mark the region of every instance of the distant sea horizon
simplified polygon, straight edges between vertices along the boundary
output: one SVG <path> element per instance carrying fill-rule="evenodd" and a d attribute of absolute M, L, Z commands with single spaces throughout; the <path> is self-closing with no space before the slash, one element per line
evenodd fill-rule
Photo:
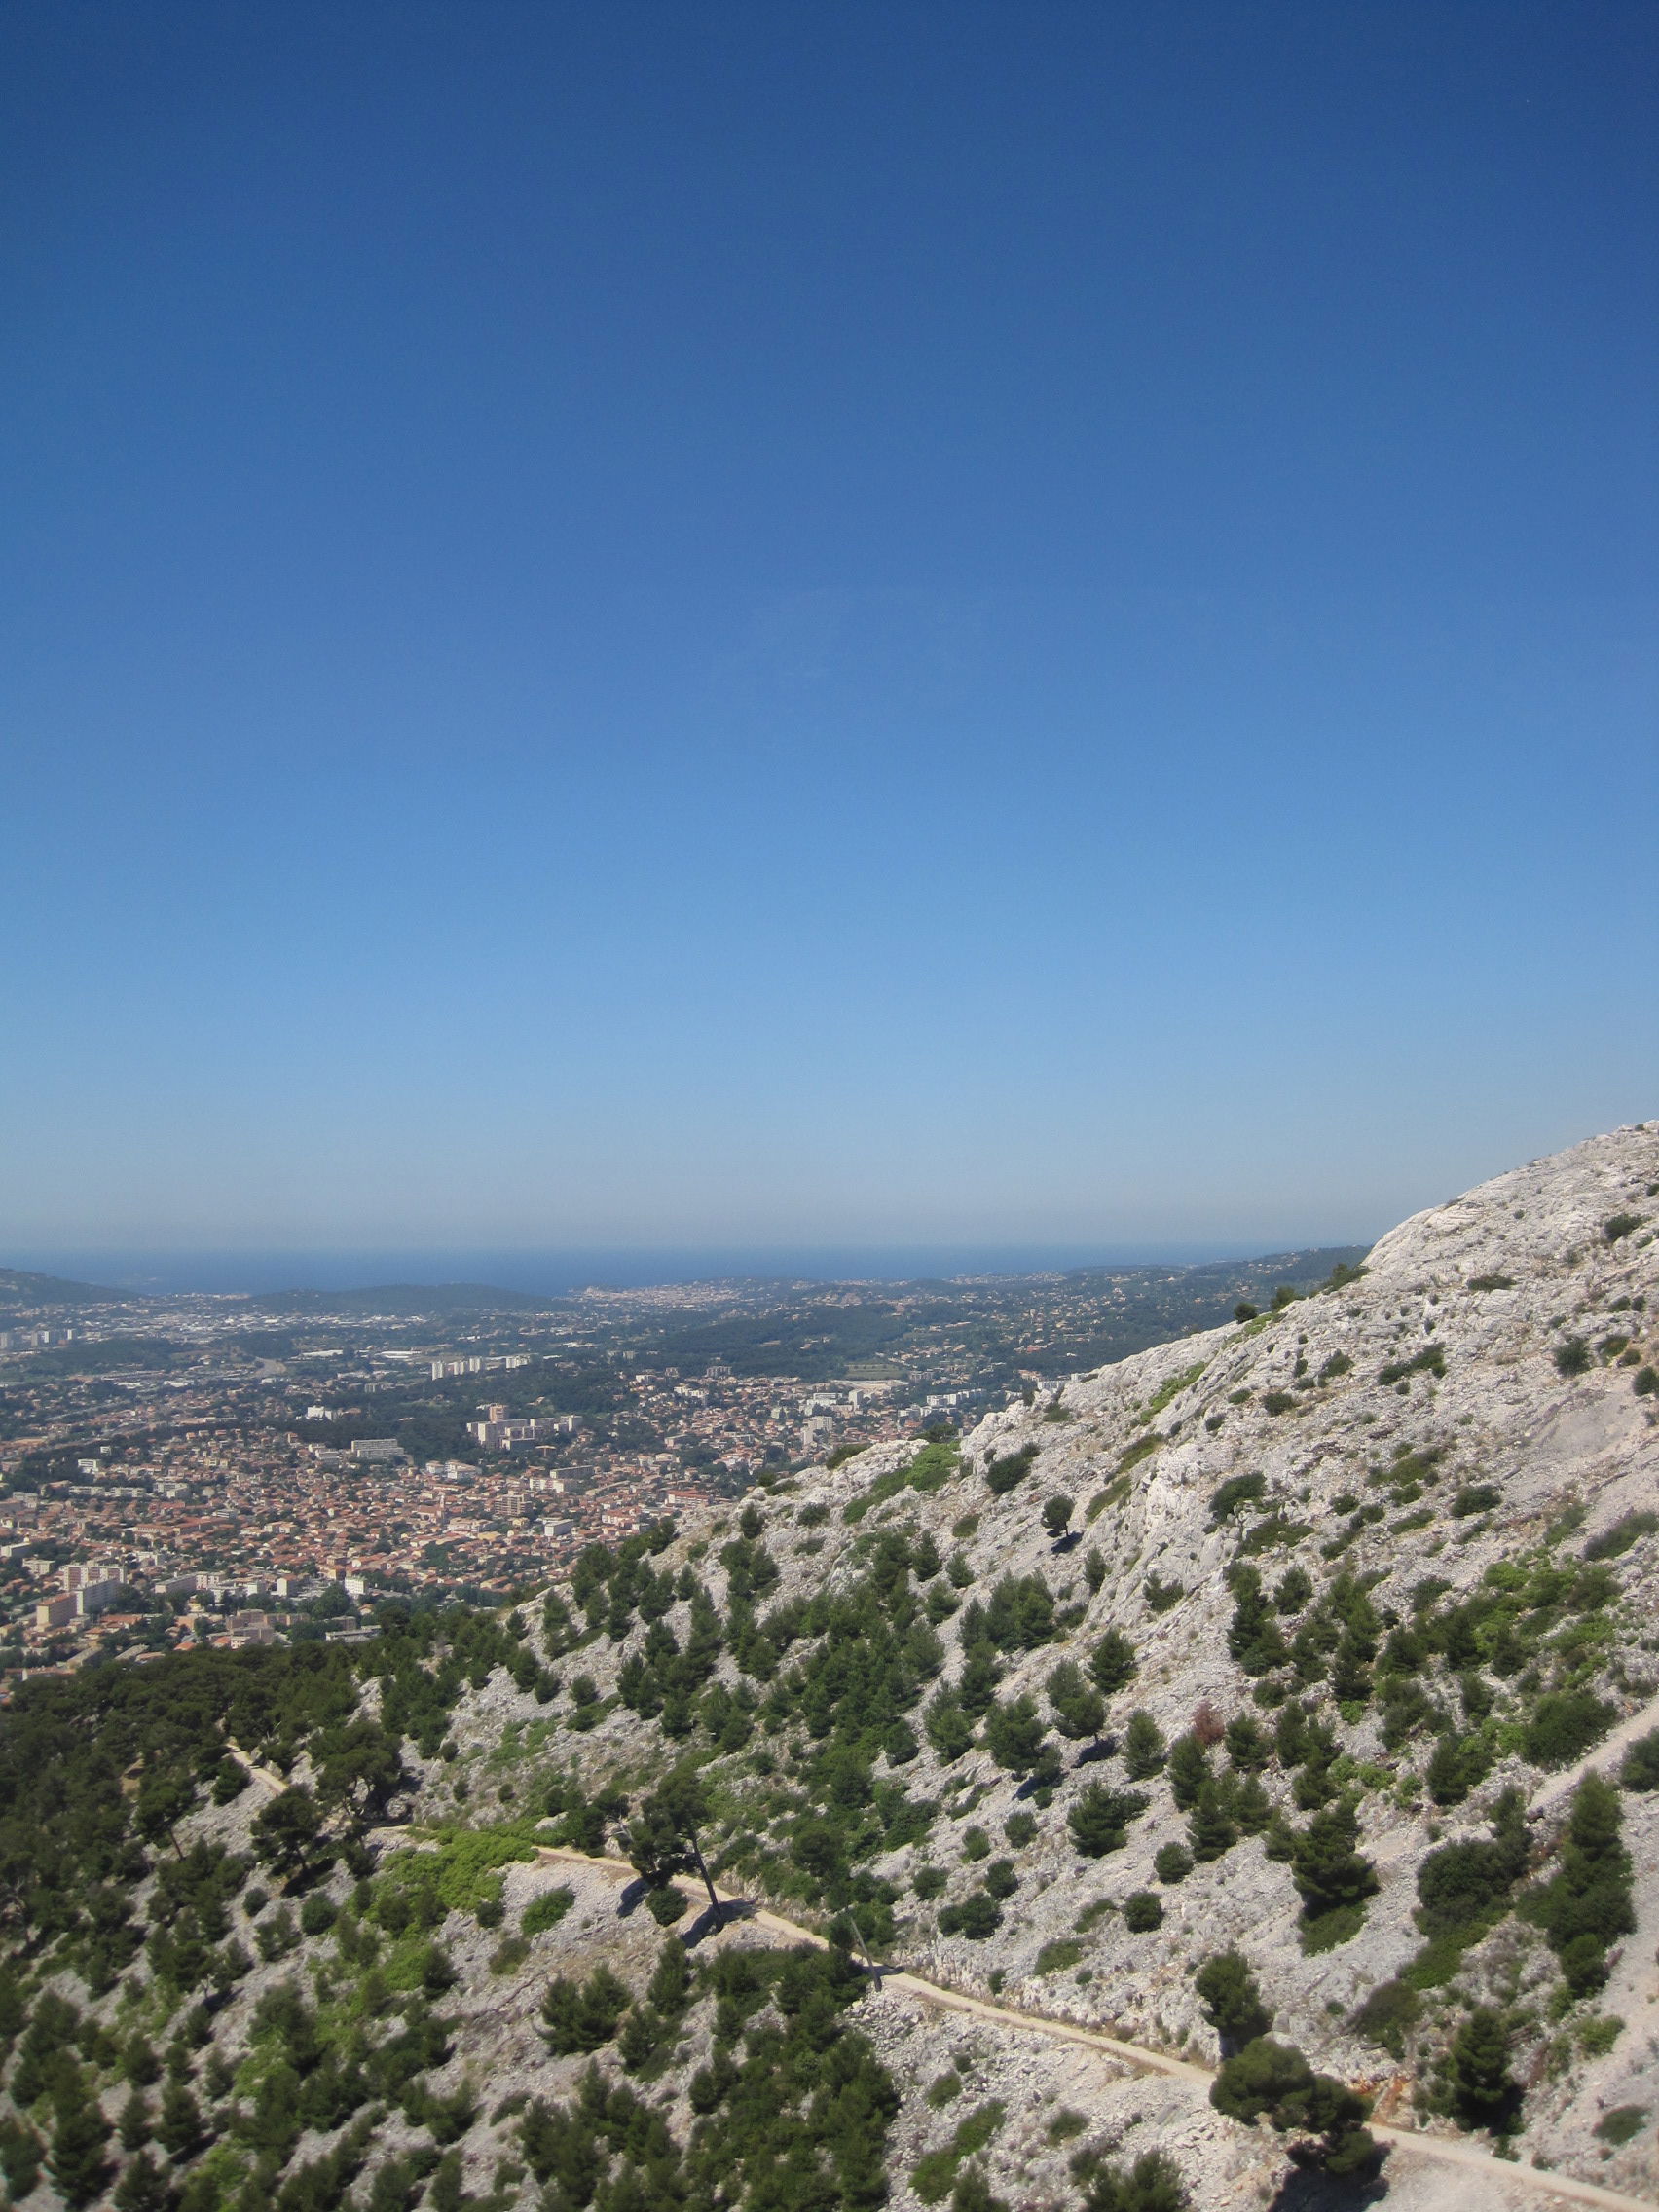
<path fill-rule="evenodd" d="M 728 1280 L 895 1281 L 1061 1272 L 1084 1268 L 1198 1265 L 1255 1259 L 1288 1251 L 1338 1247 L 1221 1241 L 1103 1244 L 580 1247 L 533 1249 L 436 1247 L 394 1249 L 28 1249 L 0 1254 L 0 1265 L 102 1285 L 135 1295 L 257 1294 L 299 1289 L 352 1290 L 394 1284 L 443 1285 L 463 1282 L 549 1297 L 567 1296 L 585 1287 L 631 1289 Z"/>

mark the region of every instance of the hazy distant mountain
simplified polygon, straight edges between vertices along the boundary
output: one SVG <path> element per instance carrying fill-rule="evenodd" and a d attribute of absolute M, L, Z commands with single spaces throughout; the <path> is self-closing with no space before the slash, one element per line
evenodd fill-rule
<path fill-rule="evenodd" d="M 434 1285 L 396 1284 L 339 1290 L 295 1289 L 256 1295 L 249 1303 L 255 1309 L 271 1313 L 342 1316 L 396 1315 L 409 1316 L 544 1309 L 557 1301 L 532 1294 L 479 1284 L 454 1283 Z"/>
<path fill-rule="evenodd" d="M 91 1305 L 127 1300 L 131 1294 L 105 1286 L 25 1271 L 0 1268 L 0 1306 Z"/>

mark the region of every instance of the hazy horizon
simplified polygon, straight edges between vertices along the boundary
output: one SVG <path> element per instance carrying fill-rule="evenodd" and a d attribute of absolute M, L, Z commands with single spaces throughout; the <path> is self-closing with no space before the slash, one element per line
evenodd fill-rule
<path fill-rule="evenodd" d="M 1364 1238 L 1315 1244 L 1142 1246 L 1107 1249 L 1091 1245 L 627 1248 L 558 1250 L 399 1249 L 377 1251 L 5 1251 L 0 1265 L 148 1295 L 259 1295 L 291 1289 L 350 1290 L 404 1284 L 437 1287 L 461 1282 L 555 1297 L 587 1287 L 644 1288 L 725 1281 L 905 1281 L 1149 1266 L 1184 1267 L 1263 1258 L 1310 1249 L 1353 1249 Z"/>

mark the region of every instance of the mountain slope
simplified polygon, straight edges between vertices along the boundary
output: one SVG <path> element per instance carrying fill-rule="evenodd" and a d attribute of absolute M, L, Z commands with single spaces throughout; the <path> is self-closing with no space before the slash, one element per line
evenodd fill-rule
<path fill-rule="evenodd" d="M 125 2200 L 199 2212 L 411 2203 L 635 2212 L 683 2205 L 1088 2206 L 1094 2212 L 1355 2204 L 1385 2191 L 1405 2212 L 1563 2202 L 1541 2166 L 1644 2202 L 1653 2196 L 1659 1891 L 1659 1127 L 1633 1128 L 1518 1171 L 1391 1232 L 1358 1274 L 1270 1314 L 1135 1355 L 950 1439 L 876 1449 L 756 1493 L 744 1506 L 587 1553 L 571 1577 L 497 1619 L 388 1616 L 377 1642 L 209 1655 L 32 1687 L 0 1731 L 1 2044 L 14 2037 L 0 2156 L 18 2202 Z M 866 1953 L 1012 2010 L 1091 2026 L 1224 2073 L 1217 2110 L 1201 2083 L 872 1986 L 853 1963 Z M 1378 2119 L 1519 2156 L 1521 2166 L 1440 2167 L 1400 2142 L 1374 2183 L 1342 2083 L 1376 2099 Z M 837 1939 L 829 1955 L 795 1959 L 755 1911 L 717 1926 L 702 1904 L 692 1838 L 725 1889 Z M 642 1878 L 542 1852 L 628 1853 Z M 1266 2022 L 1329 2086 L 1259 2041 Z M 152 2087 L 133 2038 L 169 2066 Z M 128 2148 L 94 2142 L 122 2116 Z"/>
<path fill-rule="evenodd" d="M 1010 1409 L 979 1425 L 939 1489 L 888 1488 L 912 1452 L 873 1451 L 758 1508 L 777 1582 L 757 1601 L 764 1650 L 748 1677 L 767 1750 L 717 1757 L 732 1871 L 795 1903 L 829 1909 L 869 1887 L 864 1917 L 877 1947 L 963 1987 L 1016 1989 L 1042 2009 L 1217 2056 L 1191 1975 L 1198 1962 L 1236 1942 L 1286 2034 L 1325 2069 L 1382 2089 L 1386 2109 L 1422 2119 L 1470 1997 L 1505 2000 L 1530 2150 L 1602 2167 L 1596 2107 L 1638 2103 L 1651 2014 L 1654 1899 L 1638 1883 L 1641 1933 L 1571 2005 L 1544 1932 L 1507 1912 L 1445 1980 L 1432 1961 L 1400 1997 L 1396 1978 L 1424 1951 L 1417 1875 L 1437 1841 L 1487 1838 L 1492 1810 L 1511 1788 L 1530 1806 L 1530 1861 L 1547 1860 L 1565 1809 L 1549 1763 L 1651 1701 L 1655 1481 L 1659 1459 L 1650 1379 L 1659 1133 L 1641 1128 L 1515 1172 L 1382 1238 L 1359 1280 L 1268 1317 L 1142 1354 L 1068 1387 L 1057 1406 Z M 1057 1663 L 1087 1658 L 1109 1628 L 1134 1645 L 1138 1674 L 1109 1700 L 1106 1739 L 1144 1710 L 1166 1741 L 1249 1719 L 1234 1761 L 1224 1737 L 1207 1761 L 1224 1799 L 1230 1775 L 1260 1783 L 1270 1821 L 1174 1883 L 1158 1879 L 1158 1852 L 1196 1841 L 1165 1771 L 1131 1782 L 1123 1753 L 1083 1763 L 1071 1745 L 1052 1795 L 997 1759 L 981 1716 L 973 1748 L 947 1762 L 923 1725 L 928 1700 L 961 1685 L 971 1651 L 993 1650 L 995 1713 L 1027 1696 L 1052 1730 L 1048 1684 Z M 863 1779 L 816 1678 L 790 1694 L 811 1630 L 789 1638 L 789 1610 L 884 1577 L 903 1547 L 914 1595 L 962 1583 L 956 1610 L 932 1622 L 943 1653 L 907 1708 L 914 1757 L 899 1731 Z M 1378 1886 L 1344 1940 L 1309 1950 L 1343 1924 L 1309 1930 L 1284 1833 L 1347 1801 Z M 639 1784 L 676 1748 L 707 1757 L 708 1718 L 678 1739 L 618 1706 L 576 1741 L 580 1771 Z M 836 1796 L 879 1795 L 884 1780 L 940 1810 L 923 1838 L 869 1855 Z M 685 1530 L 656 1565 L 704 1576 L 729 1625 L 733 1584 L 756 1579 L 742 1537 Z M 1148 1796 L 1118 1850 L 1084 1857 L 1066 1816 L 1095 1782 Z M 984 1894 L 975 1827 L 1018 1879 L 989 1934 L 946 1933 L 940 1911 Z M 637 1622 L 620 1642 L 589 1645 L 579 1661 L 606 1699 L 637 1669 L 650 1631 Z M 973 1607 L 1041 1575 L 1060 1626 L 993 1618 L 994 1646 Z M 1625 1837 L 1640 1868 L 1654 1865 L 1653 1798 L 1624 1797 Z M 1160 1899 L 1162 1926 L 1136 1936 L 1115 1908 L 1136 1891 Z M 1040 1508 L 1070 1495 L 1084 1535 L 1055 1545 Z M 1290 1706 L 1316 1750 L 1294 1768 L 1274 1739 Z M 488 1704 L 457 1733 L 487 1761 L 501 1715 Z M 715 1717 L 747 1678 L 728 1648 L 713 1676 Z M 999 1497 L 986 1469 L 1030 1450 L 1030 1468 Z M 1299 1568 L 1313 1588 L 1283 1611 L 1272 1594 Z M 1241 1823 L 1223 1803 L 1199 1853 Z M 687 1642 L 690 1607 L 678 1603 L 665 1624 Z M 1361 2026 L 1354 2015 L 1385 1984 L 1393 1996 Z M 1237 1622 L 1254 1610 L 1266 1616 L 1257 1649 Z M 1261 1575 L 1267 1604 L 1255 1607 L 1238 1569 Z M 841 1829 L 841 1861 L 811 1821 Z M 1651 2154 L 1644 2134 L 1612 2167 Z"/>

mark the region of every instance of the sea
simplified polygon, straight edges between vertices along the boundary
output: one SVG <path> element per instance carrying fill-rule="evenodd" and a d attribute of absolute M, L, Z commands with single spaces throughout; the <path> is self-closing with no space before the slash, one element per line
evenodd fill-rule
<path fill-rule="evenodd" d="M 834 1282 L 945 1280 L 971 1276 L 1024 1274 L 1114 1266 L 1179 1266 L 1256 1257 L 1261 1243 L 1000 1245 L 776 1246 L 299 1249 L 33 1249 L 0 1253 L 4 1265 L 144 1295 L 260 1293 L 299 1289 L 340 1290 L 395 1284 L 478 1284 L 548 1297 L 568 1295 L 588 1286 L 617 1289 L 733 1280 Z"/>

